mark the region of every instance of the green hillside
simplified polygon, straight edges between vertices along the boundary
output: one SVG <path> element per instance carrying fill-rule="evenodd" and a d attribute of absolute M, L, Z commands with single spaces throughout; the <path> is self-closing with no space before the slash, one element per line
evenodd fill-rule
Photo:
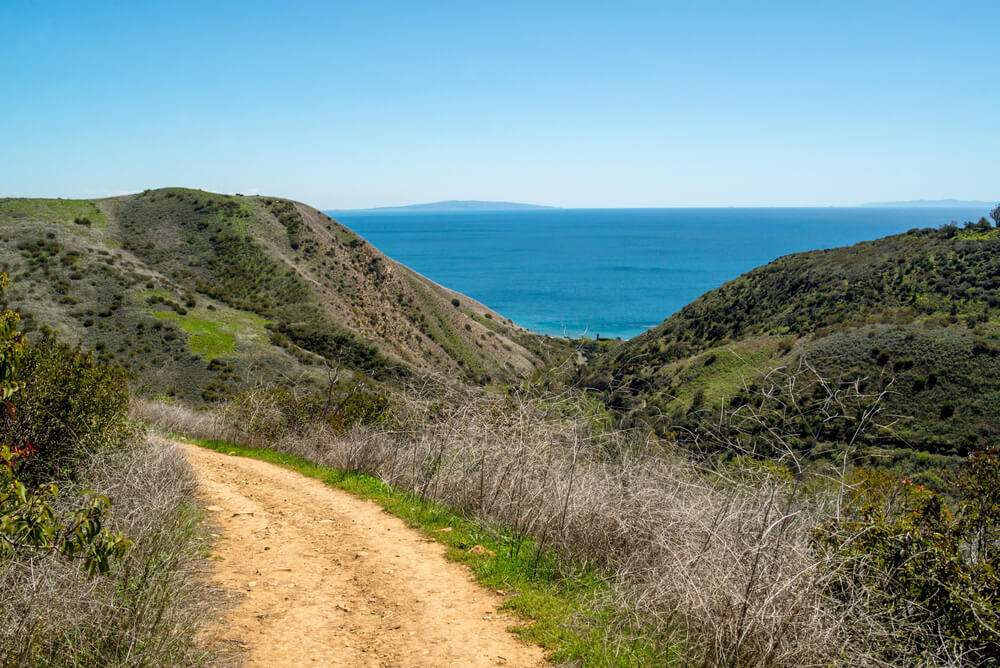
<path fill-rule="evenodd" d="M 220 195 L 196 190 L 170 188 L 99 200 L 0 199 L 0 268 L 12 276 L 8 302 L 24 315 L 26 329 L 56 328 L 66 338 L 131 371 L 135 386 L 197 401 L 223 399 L 245 385 L 262 380 L 323 381 L 327 376 L 325 359 L 378 381 L 395 382 L 420 373 L 440 373 L 474 383 L 509 382 L 527 376 L 556 353 L 557 342 L 532 334 L 468 298 L 448 290 L 385 257 L 350 230 L 315 209 L 285 199 Z"/>
<path fill-rule="evenodd" d="M 653 424 L 660 433 L 684 434 L 684 428 L 755 400 L 771 371 L 814 369 L 793 393 L 798 406 L 807 413 L 828 397 L 815 383 L 816 374 L 836 384 L 861 379 L 862 392 L 888 391 L 880 404 L 883 428 L 869 430 L 865 443 L 869 455 L 891 465 L 895 459 L 913 459 L 916 452 L 955 456 L 995 441 L 1000 432 L 1000 252 L 1000 232 L 985 220 L 960 228 L 922 229 L 848 247 L 789 255 L 750 272 L 700 297 L 652 330 L 591 361 L 579 374 L 578 382 L 601 393 L 607 402 L 627 415 L 628 422 Z M 850 439 L 850 425 L 825 425 L 821 437 L 832 442 Z"/>

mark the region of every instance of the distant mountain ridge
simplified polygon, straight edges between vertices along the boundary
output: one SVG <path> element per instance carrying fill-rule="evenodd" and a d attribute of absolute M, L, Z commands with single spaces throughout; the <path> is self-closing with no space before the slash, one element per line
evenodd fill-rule
<path fill-rule="evenodd" d="M 966 208 L 992 208 L 996 204 L 986 201 L 966 200 L 951 199 L 929 200 L 918 200 L 887 202 L 879 202 L 865 203 L 858 206 L 863 207 L 898 207 L 902 208 L 906 207 L 921 208 L 953 208 L 957 207 Z"/>
<path fill-rule="evenodd" d="M 340 209 L 331 209 L 330 212 L 342 212 L 346 211 L 361 212 L 390 212 L 397 211 L 432 212 L 465 211 L 469 212 L 484 211 L 536 210 L 557 209 L 558 207 L 503 201 L 448 200 L 444 201 L 398 206 L 388 206 L 365 209 L 346 210 Z"/>

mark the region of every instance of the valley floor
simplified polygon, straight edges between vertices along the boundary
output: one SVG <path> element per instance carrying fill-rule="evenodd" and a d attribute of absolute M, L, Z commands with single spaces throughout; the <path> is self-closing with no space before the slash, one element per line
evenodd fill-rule
<path fill-rule="evenodd" d="M 193 445 L 180 444 L 198 477 L 201 497 L 212 511 L 210 519 L 221 534 L 213 550 L 213 576 L 216 585 L 233 594 L 234 603 L 205 634 L 205 641 L 219 647 L 236 648 L 231 659 L 249 666 L 498 666 L 546 666 L 541 649 L 525 645 L 505 630 L 516 621 L 497 610 L 501 597 L 476 585 L 465 567 L 445 560 L 445 547 L 426 538 L 374 504 L 269 463 L 216 453 Z"/>

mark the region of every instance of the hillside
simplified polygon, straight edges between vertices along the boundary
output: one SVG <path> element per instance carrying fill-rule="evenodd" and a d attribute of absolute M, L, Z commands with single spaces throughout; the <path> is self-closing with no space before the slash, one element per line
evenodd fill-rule
<path fill-rule="evenodd" d="M 693 414 L 717 415 L 720 406 L 740 407 L 758 393 L 768 372 L 779 368 L 798 369 L 803 359 L 823 377 L 835 381 L 863 379 L 862 390 L 890 389 L 881 406 L 887 428 L 868 432 L 869 455 L 912 460 L 915 451 L 954 456 L 995 441 L 1000 432 L 1000 264 L 1000 231 L 981 221 L 961 229 L 956 226 L 919 230 L 847 247 L 788 255 L 750 272 L 697 299 L 657 327 L 595 359 L 580 373 L 579 382 L 602 393 L 607 403 L 627 413 L 631 421 L 652 423 L 662 434 L 693 422 Z M 809 382 L 794 397 L 806 412 L 826 395 Z M 829 425 L 823 434 L 832 441 L 849 439 L 848 426 Z"/>
<path fill-rule="evenodd" d="M 352 231 L 315 209 L 282 198 L 227 196 L 175 187 L 98 200 L 0 199 L 0 267 L 12 277 L 8 301 L 24 315 L 27 329 L 54 328 L 67 338 L 130 370 L 137 387 L 196 400 L 221 399 L 242 385 L 262 379 L 326 379 L 324 358 L 377 380 L 392 381 L 431 371 L 477 383 L 518 380 L 544 364 L 557 343 L 530 333 L 470 299 L 438 285 L 381 254 Z"/>

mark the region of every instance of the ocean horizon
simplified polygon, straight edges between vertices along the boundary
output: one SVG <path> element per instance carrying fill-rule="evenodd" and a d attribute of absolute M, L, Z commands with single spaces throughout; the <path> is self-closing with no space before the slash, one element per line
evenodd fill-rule
<path fill-rule="evenodd" d="M 460 291 L 526 328 L 551 336 L 630 338 L 652 328 L 702 294 L 754 268 L 791 253 L 844 246 L 918 228 L 979 219 L 988 212 L 963 207 L 947 208 L 790 207 L 780 208 L 553 209 L 488 211 L 328 211 L 334 218 L 355 231 L 387 255 L 449 289 Z"/>

